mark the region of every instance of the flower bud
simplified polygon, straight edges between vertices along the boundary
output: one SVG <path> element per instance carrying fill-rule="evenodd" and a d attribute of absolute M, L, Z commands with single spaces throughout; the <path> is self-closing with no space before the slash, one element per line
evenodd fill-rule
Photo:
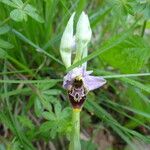
<path fill-rule="evenodd" d="M 77 46 L 76 53 L 76 57 L 75 55 L 74 63 L 77 63 L 75 62 L 79 61 L 83 58 L 87 56 L 87 44 L 90 42 L 92 33 L 90 26 L 89 20 L 87 15 L 83 12 L 82 12 L 77 23 L 76 32 L 76 48 Z M 83 65 L 86 66 L 86 63 Z"/>
<path fill-rule="evenodd" d="M 78 42 L 78 40 L 86 43 L 90 43 L 89 42 L 91 39 L 92 32 L 90 26 L 89 20 L 87 15 L 83 12 L 82 12 L 80 16 L 77 24 L 76 33 L 76 39 Z"/>
<path fill-rule="evenodd" d="M 73 34 L 73 22 L 75 13 L 73 13 L 70 18 L 68 22 L 64 32 L 61 39 L 60 50 L 61 56 L 65 66 L 66 66 L 67 69 L 71 64 L 71 58 L 72 48 L 73 48 L 75 44 L 75 40 Z"/>

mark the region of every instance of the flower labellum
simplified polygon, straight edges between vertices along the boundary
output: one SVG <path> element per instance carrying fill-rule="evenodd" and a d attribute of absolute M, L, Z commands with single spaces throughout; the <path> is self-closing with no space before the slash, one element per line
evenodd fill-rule
<path fill-rule="evenodd" d="M 101 77 L 91 76 L 92 71 L 86 71 L 85 67 L 82 66 L 82 67 L 75 68 L 68 73 L 64 78 L 63 87 L 68 90 L 69 99 L 71 103 L 73 108 L 76 109 L 81 109 L 84 102 L 86 98 L 86 96 L 88 92 L 98 88 L 102 86 L 106 83 L 106 81 L 105 79 Z"/>

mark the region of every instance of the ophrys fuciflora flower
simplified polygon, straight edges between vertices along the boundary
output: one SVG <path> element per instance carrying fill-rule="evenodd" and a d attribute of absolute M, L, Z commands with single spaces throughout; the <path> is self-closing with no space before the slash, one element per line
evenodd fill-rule
<path fill-rule="evenodd" d="M 64 77 L 63 83 L 63 87 L 67 90 L 69 99 L 73 109 L 72 114 L 72 133 L 71 131 L 69 150 L 81 150 L 80 137 L 80 112 L 86 99 L 88 92 L 98 88 L 102 86 L 107 82 L 104 78 L 91 75 L 92 71 L 88 71 L 86 70 L 87 66 L 87 62 L 85 62 L 85 63 L 73 69 L 67 73 Z M 64 32 L 61 39 L 60 50 L 61 56 L 64 64 L 66 68 L 70 67 L 73 62 L 73 64 L 79 61 L 88 55 L 88 51 L 87 46 L 88 48 L 88 43 L 90 42 L 92 33 L 88 17 L 84 12 L 82 12 L 77 23 L 76 29 L 76 33 L 74 36 L 73 27 L 73 22 L 75 14 L 75 13 L 72 14 L 67 24 Z M 74 58 L 74 60 L 71 59 Z"/>
<path fill-rule="evenodd" d="M 69 20 L 64 32 L 61 40 L 60 51 L 62 59 L 66 67 L 67 68 L 71 66 L 71 62 L 75 63 L 80 60 L 87 56 L 88 52 L 87 48 L 89 41 L 90 43 L 92 33 L 88 17 L 83 11 L 81 15 L 79 18 L 76 29 L 76 33 L 77 34 L 73 35 L 73 21 L 75 13 L 73 13 Z M 81 109 L 88 93 L 88 92 L 103 86 L 106 82 L 105 78 L 93 76 L 91 75 L 92 71 L 86 71 L 87 63 L 87 62 L 82 65 L 74 69 L 67 73 L 68 74 L 64 77 L 63 86 L 68 92 L 68 96 L 73 108 L 76 109 Z M 72 56 L 74 52 L 75 54 L 75 58 L 76 59 L 72 60 Z"/>
<path fill-rule="evenodd" d="M 101 77 L 93 76 L 91 75 L 92 71 L 86 71 L 86 69 L 83 65 L 82 67 L 75 68 L 67 74 L 64 78 L 63 87 L 68 90 L 69 99 L 74 109 L 75 108 L 80 109 L 82 106 L 86 98 L 86 96 L 88 93 L 88 92 L 98 88 L 102 86 L 106 83 L 106 81 L 105 79 Z"/>

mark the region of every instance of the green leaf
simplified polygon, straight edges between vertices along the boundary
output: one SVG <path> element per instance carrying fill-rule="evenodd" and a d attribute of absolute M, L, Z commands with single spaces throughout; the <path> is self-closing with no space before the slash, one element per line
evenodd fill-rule
<path fill-rule="evenodd" d="M 35 98 L 34 105 L 34 109 L 35 113 L 39 118 L 42 114 L 43 110 L 42 105 L 39 99 L 37 98 Z"/>
<path fill-rule="evenodd" d="M 0 40 L 0 48 L 9 49 L 13 48 L 13 45 L 8 42 L 1 39 Z"/>
<path fill-rule="evenodd" d="M 54 121 L 47 121 L 45 122 L 41 125 L 39 130 L 41 134 L 47 137 L 55 138 L 54 137 L 56 136 L 57 132 L 57 127 L 59 126 L 58 122 Z"/>
<path fill-rule="evenodd" d="M 20 123 L 25 127 L 27 127 L 31 129 L 34 129 L 34 126 L 31 120 L 26 116 L 18 116 Z"/>
<path fill-rule="evenodd" d="M 57 102 L 54 107 L 56 116 L 58 117 L 56 118 L 60 118 L 62 114 L 61 115 L 62 111 L 62 108 L 60 103 L 58 102 Z"/>
<path fill-rule="evenodd" d="M 26 21 L 27 20 L 27 16 L 25 12 L 23 10 L 19 9 L 14 9 L 14 10 L 10 12 L 10 17 L 15 21 L 20 22 L 24 20 Z"/>
<path fill-rule="evenodd" d="M 45 122 L 41 125 L 39 130 L 41 131 L 39 132 L 46 132 L 51 131 L 49 130 L 53 127 L 51 126 L 54 126 L 54 122 L 50 121 L 47 121 Z"/>
<path fill-rule="evenodd" d="M 150 87 L 147 85 L 141 83 L 135 80 L 128 78 L 121 78 L 123 79 L 119 79 L 122 80 L 124 82 L 128 83 L 143 90 L 149 93 L 150 93 Z"/>
<path fill-rule="evenodd" d="M 14 3 L 9 0 L 0 0 L 0 2 L 1 2 L 9 6 L 13 7 L 17 7 Z"/>
<path fill-rule="evenodd" d="M 121 105 L 116 103 L 114 104 L 114 102 L 110 101 L 106 101 L 109 103 L 113 105 L 116 105 L 119 109 L 120 106 L 121 109 L 125 109 L 132 112 L 136 115 L 137 115 L 147 118 L 149 121 L 150 117 L 149 113 L 142 110 L 139 109 L 141 108 L 136 109 L 128 106 Z M 134 100 L 133 98 L 132 100 Z M 135 107 L 134 105 L 133 107 Z M 145 109 L 146 109 L 146 108 L 145 107 Z"/>
<path fill-rule="evenodd" d="M 128 73 L 134 73 L 140 71 L 146 62 L 147 62 L 150 55 L 149 51 L 150 47 L 148 47 L 148 45 L 141 37 L 137 36 L 132 36 L 127 38 L 118 45 L 112 48 L 108 51 L 105 52 L 101 55 L 102 59 L 108 63 L 115 68 L 121 69 L 120 70 L 121 72 Z"/>
<path fill-rule="evenodd" d="M 39 83 L 37 84 L 37 88 L 43 91 L 47 90 L 51 88 L 56 85 L 57 81 L 53 80 L 52 82 Z"/>
<path fill-rule="evenodd" d="M 0 48 L 0 59 L 8 57 L 7 56 L 7 52 Z"/>
<path fill-rule="evenodd" d="M 41 18 L 37 12 L 36 7 L 35 9 L 32 5 L 28 4 L 27 4 L 24 9 L 25 13 L 27 14 L 34 19 L 39 22 L 42 23 L 44 22 L 44 19 L 42 17 Z"/>
<path fill-rule="evenodd" d="M 0 35 L 2 35 L 8 32 L 9 32 L 10 28 L 8 25 L 7 25 L 0 27 Z"/>
<path fill-rule="evenodd" d="M 130 145 L 132 146 L 133 150 L 135 150 L 135 146 L 133 145 L 132 144 L 132 143 L 128 135 L 126 129 L 127 131 L 127 129 L 120 125 L 111 115 L 95 102 L 90 100 L 88 100 L 87 102 L 86 100 L 85 107 L 88 111 L 92 112 L 98 117 L 106 122 L 120 137 Z"/>
<path fill-rule="evenodd" d="M 36 51 L 44 53 L 45 55 L 54 60 L 60 64 L 63 65 L 63 64 L 60 60 L 56 58 L 52 55 L 48 53 L 43 49 L 39 47 L 39 46 L 34 43 L 29 39 L 26 37 L 21 33 L 14 29 L 12 29 L 12 31 L 18 38 L 27 43 L 36 49 Z"/>
<path fill-rule="evenodd" d="M 53 99 L 53 97 L 51 96 L 46 97 L 45 95 L 42 95 L 42 97 L 41 101 L 42 105 L 44 108 L 44 109 L 49 111 L 50 113 L 52 110 L 51 99 Z"/>
<path fill-rule="evenodd" d="M 69 107 L 65 107 L 67 108 L 63 109 L 61 116 L 61 118 L 66 118 L 70 116 L 71 116 L 72 112 L 72 109 Z"/>
<path fill-rule="evenodd" d="M 22 83 L 26 84 L 30 83 L 34 84 L 45 83 L 49 82 L 51 84 L 55 83 L 55 84 L 63 80 L 59 79 L 50 79 L 48 80 L 7 80 L 3 81 L 5 80 L 0 80 L 0 83 L 13 83 L 17 84 L 18 83 Z"/>
<path fill-rule="evenodd" d="M 25 135 L 25 133 L 21 132 L 21 126 L 19 126 L 17 121 L 14 118 L 13 113 L 11 117 L 12 117 L 11 120 L 9 115 L 8 117 L 4 111 L 1 111 L 0 114 L 0 122 L 4 123 L 6 126 L 7 127 L 8 127 L 18 140 L 20 144 L 23 147 L 28 150 L 35 150 L 35 149 L 31 143 Z"/>
<path fill-rule="evenodd" d="M 82 150 L 97 150 L 99 148 L 95 145 L 97 144 L 92 143 L 92 141 L 83 141 L 82 139 L 81 143 L 82 147 Z M 111 150 L 111 149 L 110 148 L 110 150 Z"/>
<path fill-rule="evenodd" d="M 139 0 L 135 0 L 138 2 L 134 3 L 133 4 L 133 5 L 135 13 L 142 14 L 145 20 L 146 18 L 146 20 L 150 19 L 150 1 L 146 0 L 143 1 Z"/>
<path fill-rule="evenodd" d="M 23 4 L 22 0 L 12 0 L 13 3 L 19 7 L 17 8 L 19 8 L 23 7 L 24 3 Z"/>
<path fill-rule="evenodd" d="M 54 124 L 52 130 L 51 128 L 50 135 L 53 140 L 56 136 L 58 128 L 58 123 L 54 122 L 56 123 Z"/>
<path fill-rule="evenodd" d="M 133 11 L 132 2 L 130 2 L 134 0 L 113 0 L 114 1 L 110 0 L 107 0 L 108 4 L 113 8 L 112 11 L 113 15 L 118 18 L 121 19 L 125 16 L 127 16 L 129 14 L 133 14 Z"/>
<path fill-rule="evenodd" d="M 48 133 L 44 133 L 42 132 L 46 132 L 50 131 L 50 134 L 51 138 L 56 138 L 54 137 L 58 134 L 56 133 L 69 133 L 71 130 L 71 112 L 72 114 L 71 108 L 68 107 L 62 110 L 61 104 L 58 102 L 57 101 L 54 105 L 54 113 L 52 112 L 46 112 L 46 111 L 42 113 L 42 115 L 46 120 L 50 120 L 42 124 L 42 126 L 40 128 L 40 132 L 44 134 L 45 135 Z"/>
<path fill-rule="evenodd" d="M 54 120 L 52 121 L 56 120 L 56 118 L 55 114 L 51 112 L 50 114 L 50 112 L 46 112 L 46 111 L 42 113 L 42 115 L 45 119 L 50 120 Z"/>
<path fill-rule="evenodd" d="M 55 89 L 49 89 L 51 90 L 46 90 L 42 92 L 43 94 L 50 95 L 60 95 L 61 94 L 61 90 Z"/>
<path fill-rule="evenodd" d="M 15 142 L 11 144 L 10 149 L 13 150 L 21 150 L 20 146 L 20 142 L 17 140 L 15 141 L 13 141 Z"/>
<path fill-rule="evenodd" d="M 104 17 L 108 15 L 112 9 L 112 7 L 110 7 L 104 10 L 102 9 L 98 9 L 90 18 L 91 22 L 91 27 L 93 28 L 97 26 L 97 24 L 101 22 L 104 18 Z"/>
<path fill-rule="evenodd" d="M 129 74 L 119 75 L 115 75 L 114 73 L 107 71 L 94 70 L 94 73 L 95 71 L 96 75 L 99 75 L 104 74 L 109 76 L 102 76 L 107 79 L 108 77 L 108 79 L 111 78 L 116 78 L 116 79 L 121 81 L 125 83 L 127 83 L 144 91 L 150 93 L 150 86 L 147 84 L 142 83 L 134 79 L 128 77 L 138 77 L 138 75 L 142 75 L 143 76 L 145 75 L 150 76 L 150 75 L 149 73 L 143 74 Z"/>

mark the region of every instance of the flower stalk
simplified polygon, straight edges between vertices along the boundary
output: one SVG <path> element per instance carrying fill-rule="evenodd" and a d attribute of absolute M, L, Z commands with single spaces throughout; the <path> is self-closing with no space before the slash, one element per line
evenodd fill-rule
<path fill-rule="evenodd" d="M 80 137 L 80 112 L 86 100 L 86 95 L 87 97 L 88 92 L 98 88 L 102 86 L 107 82 L 104 78 L 91 75 L 92 71 L 87 71 L 87 62 L 85 62 L 85 63 L 73 69 L 67 73 L 64 77 L 63 84 L 63 88 L 67 90 L 68 94 L 68 97 L 73 110 L 72 115 L 72 131 L 70 137 L 70 141 L 69 150 L 81 150 Z M 74 18 L 75 13 L 72 14 L 68 22 L 62 37 L 60 47 L 60 53 L 64 64 L 66 68 L 70 67 L 72 63 L 76 63 L 76 62 L 81 60 L 86 57 L 87 57 L 88 53 L 88 44 L 91 40 L 92 32 L 90 27 L 90 23 L 87 15 L 83 12 L 82 12 L 77 23 L 75 36 L 73 30 L 73 26 Z M 73 54 L 75 54 L 75 57 L 72 57 Z"/>
<path fill-rule="evenodd" d="M 80 109 L 73 109 L 72 116 L 72 131 L 71 135 L 70 140 L 69 150 L 81 150 L 80 137 Z"/>

